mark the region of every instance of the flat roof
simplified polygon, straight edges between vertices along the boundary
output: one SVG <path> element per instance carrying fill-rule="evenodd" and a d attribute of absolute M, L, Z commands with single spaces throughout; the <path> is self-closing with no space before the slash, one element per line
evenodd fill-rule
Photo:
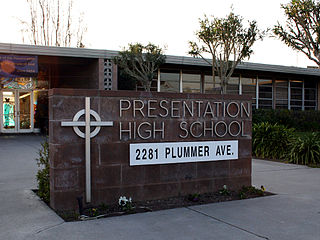
<path fill-rule="evenodd" d="M 17 54 L 51 56 L 70 57 L 93 58 L 111 58 L 118 55 L 119 51 L 109 50 L 94 49 L 80 48 L 62 47 L 44 46 L 38 46 L 32 45 L 22 44 L 0 43 L 0 53 L 11 54 Z M 238 65 L 236 69 L 242 70 L 261 71 L 283 73 L 296 74 L 303 75 L 320 76 L 320 69 L 310 68 L 305 68 L 289 66 L 276 65 L 256 63 L 247 62 L 243 62 Z M 195 66 L 210 66 L 207 62 L 200 58 L 187 57 L 183 56 L 178 56 L 166 55 L 166 63 L 171 64 L 175 64 Z"/>

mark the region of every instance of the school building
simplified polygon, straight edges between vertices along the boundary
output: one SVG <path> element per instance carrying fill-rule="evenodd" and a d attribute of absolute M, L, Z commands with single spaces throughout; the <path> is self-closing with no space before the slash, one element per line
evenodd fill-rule
<path fill-rule="evenodd" d="M 48 126 L 48 89 L 59 88 L 114 90 L 123 90 L 127 89 L 140 90 L 139 87 L 133 86 L 130 82 L 112 62 L 112 58 L 117 55 L 118 51 L 75 48 L 52 47 L 0 43 L 0 133 L 23 133 L 38 132 Z M 247 94 L 251 96 L 253 108 L 264 108 L 302 110 L 320 110 L 319 92 L 320 88 L 320 70 L 316 68 L 303 68 L 244 62 L 237 66 L 227 88 L 227 94 Z M 214 86 L 211 74 L 211 66 L 201 59 L 177 56 L 167 56 L 166 62 L 159 70 L 152 84 L 152 91 L 182 93 L 219 93 L 220 81 L 216 75 Z"/>

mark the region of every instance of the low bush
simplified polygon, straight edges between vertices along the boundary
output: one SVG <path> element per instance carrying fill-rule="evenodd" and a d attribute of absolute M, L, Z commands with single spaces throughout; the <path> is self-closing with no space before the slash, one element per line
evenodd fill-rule
<path fill-rule="evenodd" d="M 289 145 L 293 138 L 294 128 L 287 128 L 286 126 L 277 124 L 277 123 L 273 124 L 266 122 L 261 122 L 253 125 L 252 130 L 252 150 L 253 154 L 257 157 L 265 158 L 278 159 L 284 158 L 287 154 Z"/>
<path fill-rule="evenodd" d="M 303 111 L 299 110 L 271 109 L 255 109 L 253 112 L 253 124 L 258 124 L 262 122 L 267 122 L 273 124 L 277 123 L 281 125 L 284 125 L 289 128 L 294 128 L 298 131 L 304 131 L 302 132 L 311 131 L 320 131 L 320 111 L 311 110 Z"/>
<path fill-rule="evenodd" d="M 287 155 L 287 158 L 289 162 L 297 164 L 303 164 L 307 165 L 312 164 L 319 164 L 320 162 L 320 134 L 318 133 L 313 133 L 304 137 L 300 137 L 291 142 L 289 148 L 290 149 Z"/>
<path fill-rule="evenodd" d="M 265 191 L 263 186 L 261 186 L 261 189 L 256 188 L 253 186 L 243 186 L 239 191 L 239 193 L 238 194 L 240 199 L 245 199 L 249 196 L 251 195 L 264 196 Z"/>
<path fill-rule="evenodd" d="M 253 112 L 253 123 L 256 124 L 263 122 L 267 122 L 273 124 L 277 123 L 281 125 L 284 125 L 288 127 L 292 127 L 293 123 L 293 122 L 290 111 L 285 109 L 280 110 L 266 109 L 255 109 Z"/>
<path fill-rule="evenodd" d="M 50 199 L 50 190 L 49 165 L 49 146 L 48 141 L 46 141 L 41 144 L 41 148 L 39 151 L 39 158 L 36 158 L 39 169 L 36 176 L 38 184 L 38 195 L 44 202 L 49 203 Z"/>

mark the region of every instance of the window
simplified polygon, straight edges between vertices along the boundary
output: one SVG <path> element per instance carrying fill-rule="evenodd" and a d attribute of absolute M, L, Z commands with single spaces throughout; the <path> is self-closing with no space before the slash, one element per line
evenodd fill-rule
<path fill-rule="evenodd" d="M 250 95 L 252 98 L 252 107 L 255 108 L 256 108 L 256 78 L 251 78 L 241 77 L 241 80 L 242 94 Z"/>
<path fill-rule="evenodd" d="M 157 77 L 158 73 L 156 71 L 153 76 L 153 78 L 151 82 L 150 89 L 150 91 L 157 91 Z M 139 91 L 145 91 L 145 87 L 141 85 L 141 83 L 137 81 L 136 84 L 136 90 Z M 131 80 L 132 79 L 127 79 L 129 80 L 125 81 L 125 84 L 129 85 Z M 121 87 L 124 85 L 123 83 Z"/>
<path fill-rule="evenodd" d="M 221 92 L 221 82 L 219 77 L 217 76 L 215 76 L 215 85 L 214 87 L 213 82 L 212 75 L 205 75 L 204 82 L 204 92 L 207 93 L 211 93 L 220 94 Z"/>
<path fill-rule="evenodd" d="M 179 78 L 179 73 L 171 73 L 161 72 L 160 75 L 160 91 L 163 92 L 179 92 L 180 90 L 180 86 L 179 82 L 180 76 Z"/>
<path fill-rule="evenodd" d="M 317 85 L 316 81 L 310 81 L 306 80 L 304 83 L 304 109 L 307 110 L 315 110 L 317 105 L 316 103 L 317 97 L 317 90 L 316 92 Z"/>
<path fill-rule="evenodd" d="M 258 82 L 259 86 L 258 89 L 259 93 L 258 106 L 260 108 L 272 108 L 272 101 L 273 93 L 272 80 L 270 79 L 259 79 Z"/>
<path fill-rule="evenodd" d="M 182 76 L 182 80 L 183 92 L 192 93 L 200 93 L 201 76 L 198 74 L 187 74 L 183 73 Z"/>
<path fill-rule="evenodd" d="M 295 80 L 291 80 L 290 83 L 290 109 L 295 110 L 302 110 L 303 96 L 303 81 Z"/>
<path fill-rule="evenodd" d="M 239 94 L 239 77 L 230 77 L 227 87 L 227 93 L 232 94 Z"/>
<path fill-rule="evenodd" d="M 276 80 L 275 83 L 276 90 L 275 88 L 276 94 L 276 108 L 281 109 L 288 109 L 288 81 L 286 80 Z"/>

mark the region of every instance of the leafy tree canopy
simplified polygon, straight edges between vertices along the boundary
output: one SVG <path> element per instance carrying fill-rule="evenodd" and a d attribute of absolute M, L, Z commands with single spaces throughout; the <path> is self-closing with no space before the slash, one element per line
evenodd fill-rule
<path fill-rule="evenodd" d="M 210 20 L 205 14 L 204 19 L 199 19 L 200 29 L 196 32 L 196 36 L 199 42 L 189 41 L 190 49 L 189 54 L 195 57 L 200 57 L 211 65 L 212 65 L 213 79 L 214 85 L 215 83 L 214 76 L 216 71 L 221 80 L 221 92 L 226 94 L 226 86 L 234 70 L 239 63 L 246 58 L 249 58 L 253 51 L 252 46 L 257 39 L 262 39 L 263 33 L 259 31 L 255 20 L 248 23 L 248 27 L 246 28 L 243 23 L 243 18 L 235 14 L 231 11 L 229 15 L 224 18 L 213 17 Z M 212 58 L 212 62 L 205 58 L 205 54 L 210 54 Z"/>
<path fill-rule="evenodd" d="M 320 30 L 320 2 L 312 0 L 291 0 L 290 3 L 281 5 L 282 9 L 284 9 L 287 20 L 285 26 L 281 25 L 278 21 L 278 24 L 274 26 L 273 31 L 276 36 L 287 45 L 292 48 L 299 51 L 303 52 L 308 58 L 316 63 L 320 67 L 320 51 L 319 46 L 320 38 L 319 40 Z"/>
<path fill-rule="evenodd" d="M 161 64 L 162 65 L 165 61 L 165 55 L 163 55 L 163 50 L 159 47 L 151 43 L 144 45 L 140 43 L 133 44 L 129 44 L 128 48 L 123 50 L 124 51 L 119 52 L 119 56 L 113 58 L 113 62 L 125 71 L 125 73 L 137 80 L 144 88 L 146 91 L 150 91 L 152 81 L 154 77 L 155 73 Z"/>

